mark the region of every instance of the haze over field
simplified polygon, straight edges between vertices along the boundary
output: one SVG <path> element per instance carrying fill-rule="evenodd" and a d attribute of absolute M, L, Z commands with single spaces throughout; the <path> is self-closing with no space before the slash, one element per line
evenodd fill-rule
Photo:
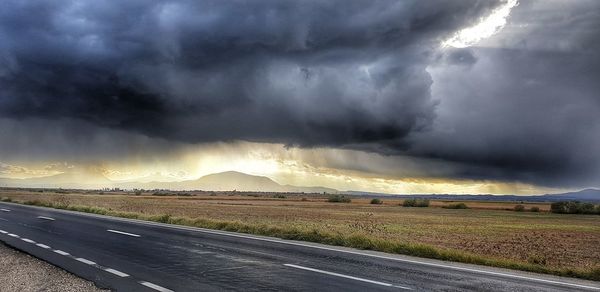
<path fill-rule="evenodd" d="M 325 1 L 130 1 L 124 2 L 3 0 L 0 7 L 0 184 L 21 186 L 114 185 L 168 188 L 192 183 L 216 190 L 238 189 L 301 190 L 315 186 L 332 189 L 392 193 L 458 193 L 541 194 L 600 187 L 600 0 L 551 0 L 371 1 L 355 0 Z M 268 178 L 257 184 L 230 173 L 239 185 L 230 185 L 224 180 L 210 181 L 209 174 L 234 171 Z"/>

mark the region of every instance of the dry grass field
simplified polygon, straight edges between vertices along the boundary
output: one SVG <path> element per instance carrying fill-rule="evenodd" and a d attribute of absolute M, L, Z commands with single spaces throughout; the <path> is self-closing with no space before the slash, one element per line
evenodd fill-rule
<path fill-rule="evenodd" d="M 440 207 L 451 203 L 446 201 L 433 201 L 429 208 L 407 208 L 399 205 L 403 200 L 385 198 L 382 205 L 370 205 L 370 199 L 356 198 L 350 203 L 329 203 L 324 196 L 288 195 L 284 198 L 276 198 L 267 194 L 257 197 L 240 194 L 201 194 L 193 196 L 153 196 L 149 194 L 136 195 L 121 193 L 78 193 L 60 194 L 49 192 L 0 191 L 0 197 L 14 201 L 65 208 L 69 206 L 89 206 L 102 209 L 100 213 L 121 216 L 126 212 L 124 216 L 144 219 L 167 214 L 166 222 L 193 225 L 269 235 L 265 230 L 289 230 L 346 238 L 353 236 L 376 242 L 371 244 L 344 241 L 338 244 L 410 254 L 403 249 L 385 248 L 387 243 L 399 243 L 458 255 L 447 259 L 526 269 L 596 279 L 600 278 L 600 215 L 570 215 L 548 213 L 549 204 L 524 204 L 528 210 L 532 206 L 539 207 L 542 212 L 516 212 L 511 210 L 517 203 L 503 202 L 465 202 L 471 209 L 446 209 Z M 231 225 L 221 224 L 207 226 L 206 222 L 232 222 L 245 227 L 231 229 Z M 288 237 L 273 231 L 275 236 Z M 437 258 L 445 258 L 441 256 L 431 256 Z M 479 260 L 468 260 L 472 257 Z"/>

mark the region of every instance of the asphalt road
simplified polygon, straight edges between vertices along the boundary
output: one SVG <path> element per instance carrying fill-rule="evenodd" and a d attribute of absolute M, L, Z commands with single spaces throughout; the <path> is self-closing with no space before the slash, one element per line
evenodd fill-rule
<path fill-rule="evenodd" d="M 600 283 L 545 275 L 425 259 L 265 237 L 110 217 L 8 203 L 0 203 L 0 240 L 12 246 L 94 282 L 99 286 L 117 291 L 215 291 L 228 290 L 251 291 L 488 291 L 600 291 Z"/>

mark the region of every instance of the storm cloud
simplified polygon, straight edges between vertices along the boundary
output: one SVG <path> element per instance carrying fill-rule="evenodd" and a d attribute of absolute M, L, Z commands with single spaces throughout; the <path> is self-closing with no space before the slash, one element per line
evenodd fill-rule
<path fill-rule="evenodd" d="M 418 135 L 412 149 L 414 154 L 466 163 L 472 166 L 461 170 L 459 176 L 475 178 L 495 177 L 505 180 L 519 180 L 554 186 L 598 186 L 600 181 L 600 56 L 600 4 L 596 1 L 524 1 L 515 10 L 503 32 L 475 47 L 457 55 L 473 55 L 449 67 L 446 59 L 457 60 L 455 52 L 429 68 L 436 83 L 433 87 L 434 97 L 440 99 L 434 130 Z"/>
<path fill-rule="evenodd" d="M 431 159 L 458 165 L 449 177 L 522 181 L 545 185 L 593 185 L 600 173 L 600 107 L 598 82 L 600 78 L 599 5 L 593 1 L 524 1 L 514 9 L 503 32 L 476 46 L 464 49 L 443 48 L 440 44 L 458 30 L 476 24 L 504 1 L 129 1 L 117 3 L 101 1 L 5 1 L 0 2 L 0 129 L 6 140 L 1 142 L 4 155 L 42 136 L 49 140 L 74 139 L 87 146 L 96 138 L 102 141 L 98 157 L 127 152 L 108 142 L 112 136 L 122 142 L 130 135 L 137 150 L 147 138 L 163 142 L 194 143 L 238 140 L 284 144 L 289 146 L 349 148 L 384 154 Z M 62 153 L 84 153 L 91 148 L 53 141 L 50 145 Z M 44 120 L 55 128 L 49 131 L 57 135 L 44 134 Z"/>
<path fill-rule="evenodd" d="M 0 36 L 3 40 L 0 103 L 2 114 L 9 117 L 78 118 L 100 126 L 130 130 L 148 135 L 193 142 L 239 139 L 274 142 L 305 146 L 346 144 L 399 139 L 428 125 L 435 115 L 429 92 L 431 78 L 425 69 L 428 62 L 427 54 L 440 38 L 473 21 L 496 4 L 488 1 L 435 2 L 409 1 L 168 1 L 164 2 L 132 1 L 121 4 L 100 1 L 66 2 L 39 2 L 3 1 L 0 19 Z"/>

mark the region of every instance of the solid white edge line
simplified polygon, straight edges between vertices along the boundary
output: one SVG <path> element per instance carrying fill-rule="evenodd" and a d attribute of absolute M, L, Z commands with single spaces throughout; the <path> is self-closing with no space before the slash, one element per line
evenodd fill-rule
<path fill-rule="evenodd" d="M 74 258 L 78 261 L 89 265 L 96 265 L 96 263 L 92 261 L 88 260 L 84 258 Z"/>
<path fill-rule="evenodd" d="M 412 290 L 412 288 L 401 286 L 383 282 L 356 277 L 337 273 L 307 267 L 291 264 L 284 264 L 284 266 L 289 267 L 295 268 L 308 271 L 319 273 L 345 278 L 369 283 L 388 287 L 393 287 L 408 290 Z"/>
<path fill-rule="evenodd" d="M 25 238 L 21 238 L 21 240 L 32 244 L 35 244 L 35 241 Z"/>
<path fill-rule="evenodd" d="M 53 218 L 42 216 L 37 216 L 38 219 L 48 220 L 51 221 L 55 221 L 55 219 Z"/>
<path fill-rule="evenodd" d="M 149 282 L 143 281 L 141 281 L 138 283 L 149 288 L 162 292 L 174 292 L 174 291 L 163 287 Z"/>
<path fill-rule="evenodd" d="M 250 239 L 269 242 L 306 247 L 364 256 L 391 260 L 400 262 L 404 262 L 449 269 L 505 277 L 510 278 L 523 279 L 538 282 L 567 286 L 596 290 L 600 291 L 600 287 L 590 286 L 558 281 L 550 280 L 497 272 L 481 270 L 470 268 L 425 262 L 407 259 L 397 258 L 348 250 L 331 248 L 323 246 L 311 245 L 294 242 L 285 241 L 280 239 L 263 238 L 238 234 L 220 232 L 203 228 L 183 226 L 170 224 L 147 221 L 136 219 L 123 218 L 110 216 L 65 210 L 54 209 L 45 207 L 31 206 L 27 206 L 15 203 L 7 203 L 26 208 L 36 208 L 46 210 L 51 210 L 54 212 L 78 216 L 82 216 L 94 218 L 100 218 L 111 221 L 119 221 L 142 225 L 147 225 L 175 229 L 199 232 L 233 237 Z M 515 272 L 519 272 L 517 269 Z"/>
<path fill-rule="evenodd" d="M 107 272 L 111 273 L 120 277 L 129 277 L 129 275 L 127 274 L 114 269 L 108 268 L 103 269 Z"/>
<path fill-rule="evenodd" d="M 61 250 L 54 250 L 54 252 L 61 255 L 66 256 L 70 255 L 70 254 Z"/>
<path fill-rule="evenodd" d="M 106 230 L 109 232 L 125 235 L 135 237 L 142 237 L 139 235 L 126 232 L 120 231 L 110 229 Z"/>
<path fill-rule="evenodd" d="M 39 243 L 35 245 L 38 245 L 36 246 L 46 249 L 51 249 L 49 246 Z"/>

